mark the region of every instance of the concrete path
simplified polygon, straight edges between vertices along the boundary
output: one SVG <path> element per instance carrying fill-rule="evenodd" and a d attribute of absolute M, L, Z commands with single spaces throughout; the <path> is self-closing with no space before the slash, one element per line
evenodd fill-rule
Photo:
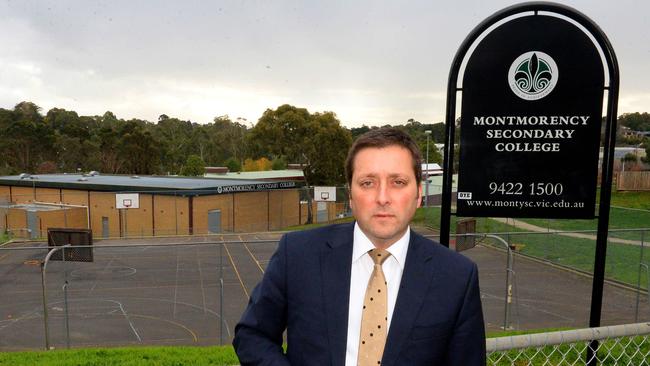
<path fill-rule="evenodd" d="M 549 232 L 550 229 L 530 224 L 522 221 L 510 218 L 491 218 L 494 220 L 506 224 L 512 225 L 525 230 L 533 232 Z M 594 235 L 581 233 L 569 232 L 565 232 L 554 230 L 553 232 L 564 236 L 583 239 L 596 240 L 598 236 Z M 640 241 L 617 238 L 609 237 L 608 242 L 639 246 L 643 243 Z"/>

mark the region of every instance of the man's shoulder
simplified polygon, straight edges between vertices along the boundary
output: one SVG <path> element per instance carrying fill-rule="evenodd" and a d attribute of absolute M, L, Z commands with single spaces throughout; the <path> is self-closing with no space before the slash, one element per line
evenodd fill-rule
<path fill-rule="evenodd" d="M 412 231 L 413 238 L 418 241 L 425 251 L 429 253 L 434 259 L 435 257 L 438 264 L 443 263 L 446 267 L 453 268 L 457 270 L 464 269 L 470 269 L 475 266 L 475 263 L 467 257 L 444 246 L 437 241 L 425 237 Z"/>
<path fill-rule="evenodd" d="M 354 226 L 354 222 L 349 223 L 336 224 L 305 230 L 289 232 L 284 235 L 282 240 L 289 246 L 314 247 L 328 243 L 335 244 L 342 242 L 351 241 L 353 237 Z"/>

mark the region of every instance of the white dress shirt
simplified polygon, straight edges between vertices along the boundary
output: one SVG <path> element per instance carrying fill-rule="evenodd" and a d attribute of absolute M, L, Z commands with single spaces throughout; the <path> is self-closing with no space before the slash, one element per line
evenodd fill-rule
<path fill-rule="evenodd" d="M 358 352 L 362 317 L 362 310 L 367 286 L 375 264 L 367 252 L 375 247 L 355 222 L 354 230 L 350 288 L 349 311 L 346 356 L 345 366 L 353 366 L 357 365 Z M 410 228 L 407 228 L 406 233 L 396 242 L 386 249 L 391 255 L 382 265 L 383 272 L 387 282 L 387 312 L 387 325 L 389 332 L 392 316 L 398 293 L 410 238 Z"/>

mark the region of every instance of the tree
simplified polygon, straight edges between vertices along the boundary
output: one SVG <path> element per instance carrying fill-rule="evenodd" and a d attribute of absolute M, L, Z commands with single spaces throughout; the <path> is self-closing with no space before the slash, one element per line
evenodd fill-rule
<path fill-rule="evenodd" d="M 272 162 L 264 156 L 259 159 L 255 160 L 248 158 L 244 161 L 243 171 L 264 171 L 271 170 L 272 166 Z"/>
<path fill-rule="evenodd" d="M 272 165 L 271 169 L 274 170 L 282 170 L 286 169 L 287 165 L 286 160 L 283 158 L 285 157 L 279 156 L 281 157 L 277 157 L 272 160 Z"/>
<path fill-rule="evenodd" d="M 230 172 L 237 172 L 241 171 L 242 168 L 241 165 L 238 160 L 232 157 L 231 157 L 227 159 L 224 164 L 228 169 Z"/>
<path fill-rule="evenodd" d="M 49 174 L 56 173 L 57 171 L 57 167 L 55 163 L 51 161 L 44 161 L 38 165 L 37 170 L 36 168 L 36 173 L 41 174 Z"/>
<path fill-rule="evenodd" d="M 21 102 L 15 106 L 13 110 L 8 116 L 3 117 L 10 117 L 2 123 L 5 125 L 4 131 L 0 131 L 1 136 L 3 136 L 2 151 L 3 158 L 7 160 L 12 167 L 16 170 L 24 172 L 33 172 L 37 165 L 44 160 L 56 160 L 53 145 L 53 130 L 44 122 L 38 106 L 31 102 Z"/>
<path fill-rule="evenodd" d="M 205 164 L 203 160 L 197 155 L 192 154 L 188 156 L 186 163 L 181 170 L 181 175 L 186 176 L 203 176 L 205 171 Z"/>
<path fill-rule="evenodd" d="M 181 120 L 177 118 L 170 118 L 165 115 L 161 115 L 158 122 L 152 130 L 156 139 L 160 142 L 160 153 L 159 161 L 162 171 L 177 174 L 185 162 L 189 154 L 197 153 L 192 148 L 192 142 L 191 137 L 193 129 L 191 122 Z"/>
<path fill-rule="evenodd" d="M 312 185 L 343 185 L 346 181 L 344 167 L 344 163 L 349 149 L 352 143 L 352 138 L 350 132 L 341 126 L 339 121 L 333 112 L 314 113 L 311 136 L 303 148 L 307 159 L 307 166 L 305 170 L 305 176 L 308 182 Z"/>
<path fill-rule="evenodd" d="M 99 127 L 97 132 L 93 137 L 95 143 L 99 148 L 100 154 L 99 158 L 101 166 L 101 171 L 111 174 L 115 174 L 120 172 L 124 163 L 124 158 L 123 154 L 120 154 L 119 147 L 120 137 L 118 133 L 121 123 L 112 112 L 108 111 L 102 116 L 97 118 Z"/>
<path fill-rule="evenodd" d="M 350 129 L 351 135 L 353 140 L 356 140 L 356 138 L 365 133 L 369 131 L 370 131 L 370 127 L 369 127 L 364 124 L 360 127 L 355 127 Z"/>
<path fill-rule="evenodd" d="M 623 166 L 622 170 L 634 170 L 630 168 L 633 168 L 636 164 L 638 160 L 638 159 L 636 155 L 632 153 L 627 153 L 620 159 L 623 165 Z M 628 168 L 626 169 L 626 164 Z"/>
<path fill-rule="evenodd" d="M 311 116 L 307 110 L 303 108 L 299 108 L 286 104 L 279 107 L 275 110 L 267 109 L 249 134 L 253 157 L 268 156 L 286 156 L 288 160 L 293 163 L 303 163 L 307 161 L 303 154 L 305 142 L 312 137 L 310 135 L 313 131 L 311 121 Z"/>
<path fill-rule="evenodd" d="M 634 131 L 650 131 L 650 113 L 642 113 L 636 112 L 634 113 L 625 113 L 618 117 L 618 124 L 621 126 L 625 126 L 629 128 Z"/>
<path fill-rule="evenodd" d="M 333 112 L 328 112 L 311 114 L 305 108 L 299 108 L 289 105 L 282 105 L 275 110 L 267 109 L 249 134 L 249 143 L 253 157 L 272 156 L 284 156 L 287 162 L 306 164 L 304 172 L 309 184 L 328 184 L 333 185 L 345 183 L 343 168 L 346 155 L 352 140 L 350 133 L 347 129 L 343 128 Z"/>
<path fill-rule="evenodd" d="M 124 161 L 123 172 L 130 174 L 154 174 L 160 172 L 160 166 L 159 162 L 160 156 L 160 144 L 151 131 L 154 125 L 146 121 L 135 119 L 124 122 L 118 132 L 119 136 L 121 137 L 118 145 L 119 153 Z"/>
<path fill-rule="evenodd" d="M 257 163 L 257 161 L 251 158 L 246 158 L 242 167 L 242 171 L 246 172 L 253 171 L 258 171 L 259 169 Z"/>

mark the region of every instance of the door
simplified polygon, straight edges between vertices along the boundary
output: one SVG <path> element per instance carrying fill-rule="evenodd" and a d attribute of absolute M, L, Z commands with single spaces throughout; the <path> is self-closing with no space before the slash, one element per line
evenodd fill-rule
<path fill-rule="evenodd" d="M 211 233 L 221 233 L 221 210 L 209 210 L 208 213 L 208 232 Z"/>
<path fill-rule="evenodd" d="M 109 226 L 109 218 L 107 217 L 102 217 L 102 237 L 104 238 L 108 238 L 110 233 Z"/>
<path fill-rule="evenodd" d="M 327 202 L 322 201 L 318 201 L 317 204 L 317 217 L 316 221 L 317 223 L 321 223 L 328 222 L 328 213 Z"/>
<path fill-rule="evenodd" d="M 30 231 L 30 236 L 29 234 L 30 239 L 36 239 L 40 236 L 40 232 L 38 216 L 36 211 L 28 211 L 26 212 L 27 216 L 27 227 Z"/>

